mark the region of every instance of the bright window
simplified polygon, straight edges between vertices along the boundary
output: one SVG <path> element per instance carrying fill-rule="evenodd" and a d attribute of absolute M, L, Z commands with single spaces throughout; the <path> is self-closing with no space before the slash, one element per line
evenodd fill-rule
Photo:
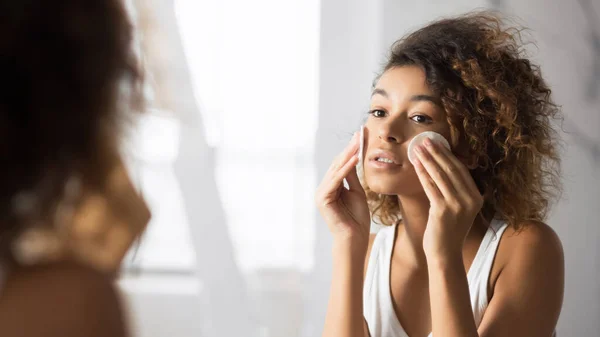
<path fill-rule="evenodd" d="M 176 5 L 177 22 L 207 143 L 216 151 L 214 163 L 219 196 L 205 196 L 220 198 L 227 223 L 210 225 L 227 227 L 238 266 L 244 273 L 261 268 L 292 268 L 296 270 L 308 270 L 312 267 L 313 232 L 315 214 L 313 196 L 316 183 L 313 159 L 314 137 L 317 125 L 318 86 L 319 0 L 177 0 Z M 205 224 L 188 223 L 185 207 L 192 207 L 195 200 L 184 200 L 179 186 L 193 182 L 179 181 L 173 165 L 179 157 L 178 147 L 180 143 L 182 122 L 176 118 L 177 112 L 154 112 L 144 117 L 134 137 L 129 157 L 133 174 L 153 210 L 153 218 L 134 258 L 127 259 L 132 265 L 141 269 L 174 270 L 193 270 L 196 250 L 190 236 L 190 226 L 201 226 Z"/>

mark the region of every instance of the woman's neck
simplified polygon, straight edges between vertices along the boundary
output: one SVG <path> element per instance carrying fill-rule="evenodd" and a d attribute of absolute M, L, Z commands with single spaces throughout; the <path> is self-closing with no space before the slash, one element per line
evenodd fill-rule
<path fill-rule="evenodd" d="M 398 197 L 402 218 L 401 225 L 398 229 L 398 236 L 396 242 L 396 247 L 403 252 L 396 256 L 401 256 L 404 261 L 408 266 L 417 268 L 426 267 L 426 259 L 423 248 L 423 239 L 429 215 L 429 209 L 430 205 L 429 201 L 425 195 L 422 196 Z"/>
<path fill-rule="evenodd" d="M 399 250 L 399 254 L 393 254 L 402 259 L 402 263 L 411 268 L 422 270 L 426 270 L 427 266 L 427 262 L 423 247 L 423 239 L 429 216 L 430 202 L 424 194 L 421 196 L 398 197 L 402 218 L 401 224 L 397 230 L 398 232 L 394 250 Z M 484 224 L 485 220 L 480 216 L 478 216 L 467 236 L 465 243 L 465 248 L 469 250 L 477 248 L 487 228 Z"/>

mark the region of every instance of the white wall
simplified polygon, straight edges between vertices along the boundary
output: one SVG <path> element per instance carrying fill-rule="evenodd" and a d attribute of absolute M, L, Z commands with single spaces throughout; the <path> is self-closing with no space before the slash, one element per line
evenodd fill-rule
<path fill-rule="evenodd" d="M 568 132 L 564 136 L 565 144 L 563 160 L 565 194 L 549 220 L 549 224 L 557 231 L 563 243 L 566 263 L 566 284 L 564 305 L 558 328 L 559 336 L 598 336 L 600 329 L 600 208 L 600 137 L 598 131 L 600 124 L 600 48 L 600 3 L 596 0 L 591 8 L 585 10 L 578 5 L 587 1 L 552 1 L 530 0 L 525 2 L 513 1 L 506 3 L 535 31 L 534 35 L 538 41 L 539 51 L 536 58 L 541 65 L 546 78 L 553 88 L 556 101 L 562 105 L 566 120 L 563 129 Z M 597 40 L 594 51 L 591 26 L 587 19 L 586 13 L 594 15 L 597 19 L 594 25 Z M 598 85 L 592 93 L 594 80 Z"/>

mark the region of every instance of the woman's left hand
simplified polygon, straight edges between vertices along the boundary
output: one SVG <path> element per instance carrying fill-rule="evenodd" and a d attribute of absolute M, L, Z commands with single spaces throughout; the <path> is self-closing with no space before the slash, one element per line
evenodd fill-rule
<path fill-rule="evenodd" d="M 415 160 L 415 169 L 426 194 L 430 202 L 430 207 L 428 221 L 423 240 L 423 248 L 428 259 L 435 259 L 462 256 L 462 250 L 465 239 L 471 227 L 483 204 L 483 198 L 478 189 L 466 166 L 462 163 L 447 149 L 427 139 L 422 146 L 416 148 L 417 160 Z"/>

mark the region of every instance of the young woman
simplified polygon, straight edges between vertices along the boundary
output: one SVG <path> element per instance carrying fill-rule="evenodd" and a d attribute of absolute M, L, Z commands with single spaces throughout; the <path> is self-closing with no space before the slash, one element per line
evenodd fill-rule
<path fill-rule="evenodd" d="M 112 278 L 129 246 L 137 238 L 149 219 L 148 209 L 131 184 L 118 153 L 119 139 L 125 120 L 141 109 L 142 96 L 138 63 L 132 53 L 132 29 L 122 0 L 69 0 L 57 1 L 35 0 L 0 0 L 0 157 L 2 161 L 0 184 L 0 336 L 42 337 L 121 337 L 127 334 Z"/>
<path fill-rule="evenodd" d="M 323 336 L 419 337 L 428 335 L 449 337 L 482 336 L 552 336 L 563 303 L 564 265 L 561 243 L 554 231 L 544 223 L 549 204 L 558 188 L 557 137 L 551 126 L 552 119 L 558 116 L 558 107 L 551 102 L 551 92 L 541 76 L 540 70 L 525 57 L 517 28 L 506 28 L 497 16 L 482 12 L 434 22 L 395 43 L 388 61 L 372 92 L 369 115 L 365 123 L 362 186 L 355 168 L 358 163 L 359 136 L 355 135 L 345 150 L 335 159 L 317 191 L 317 204 L 334 237 L 333 251 L 334 267 L 330 298 Z M 434 131 L 447 139 L 451 146 L 449 151 L 437 141 L 428 141 L 416 148 L 414 164 L 408 159 L 407 147 L 412 138 L 423 131 Z M 371 218 L 387 226 L 374 235 L 369 234 Z M 350 188 L 342 187 L 345 178 Z"/>

